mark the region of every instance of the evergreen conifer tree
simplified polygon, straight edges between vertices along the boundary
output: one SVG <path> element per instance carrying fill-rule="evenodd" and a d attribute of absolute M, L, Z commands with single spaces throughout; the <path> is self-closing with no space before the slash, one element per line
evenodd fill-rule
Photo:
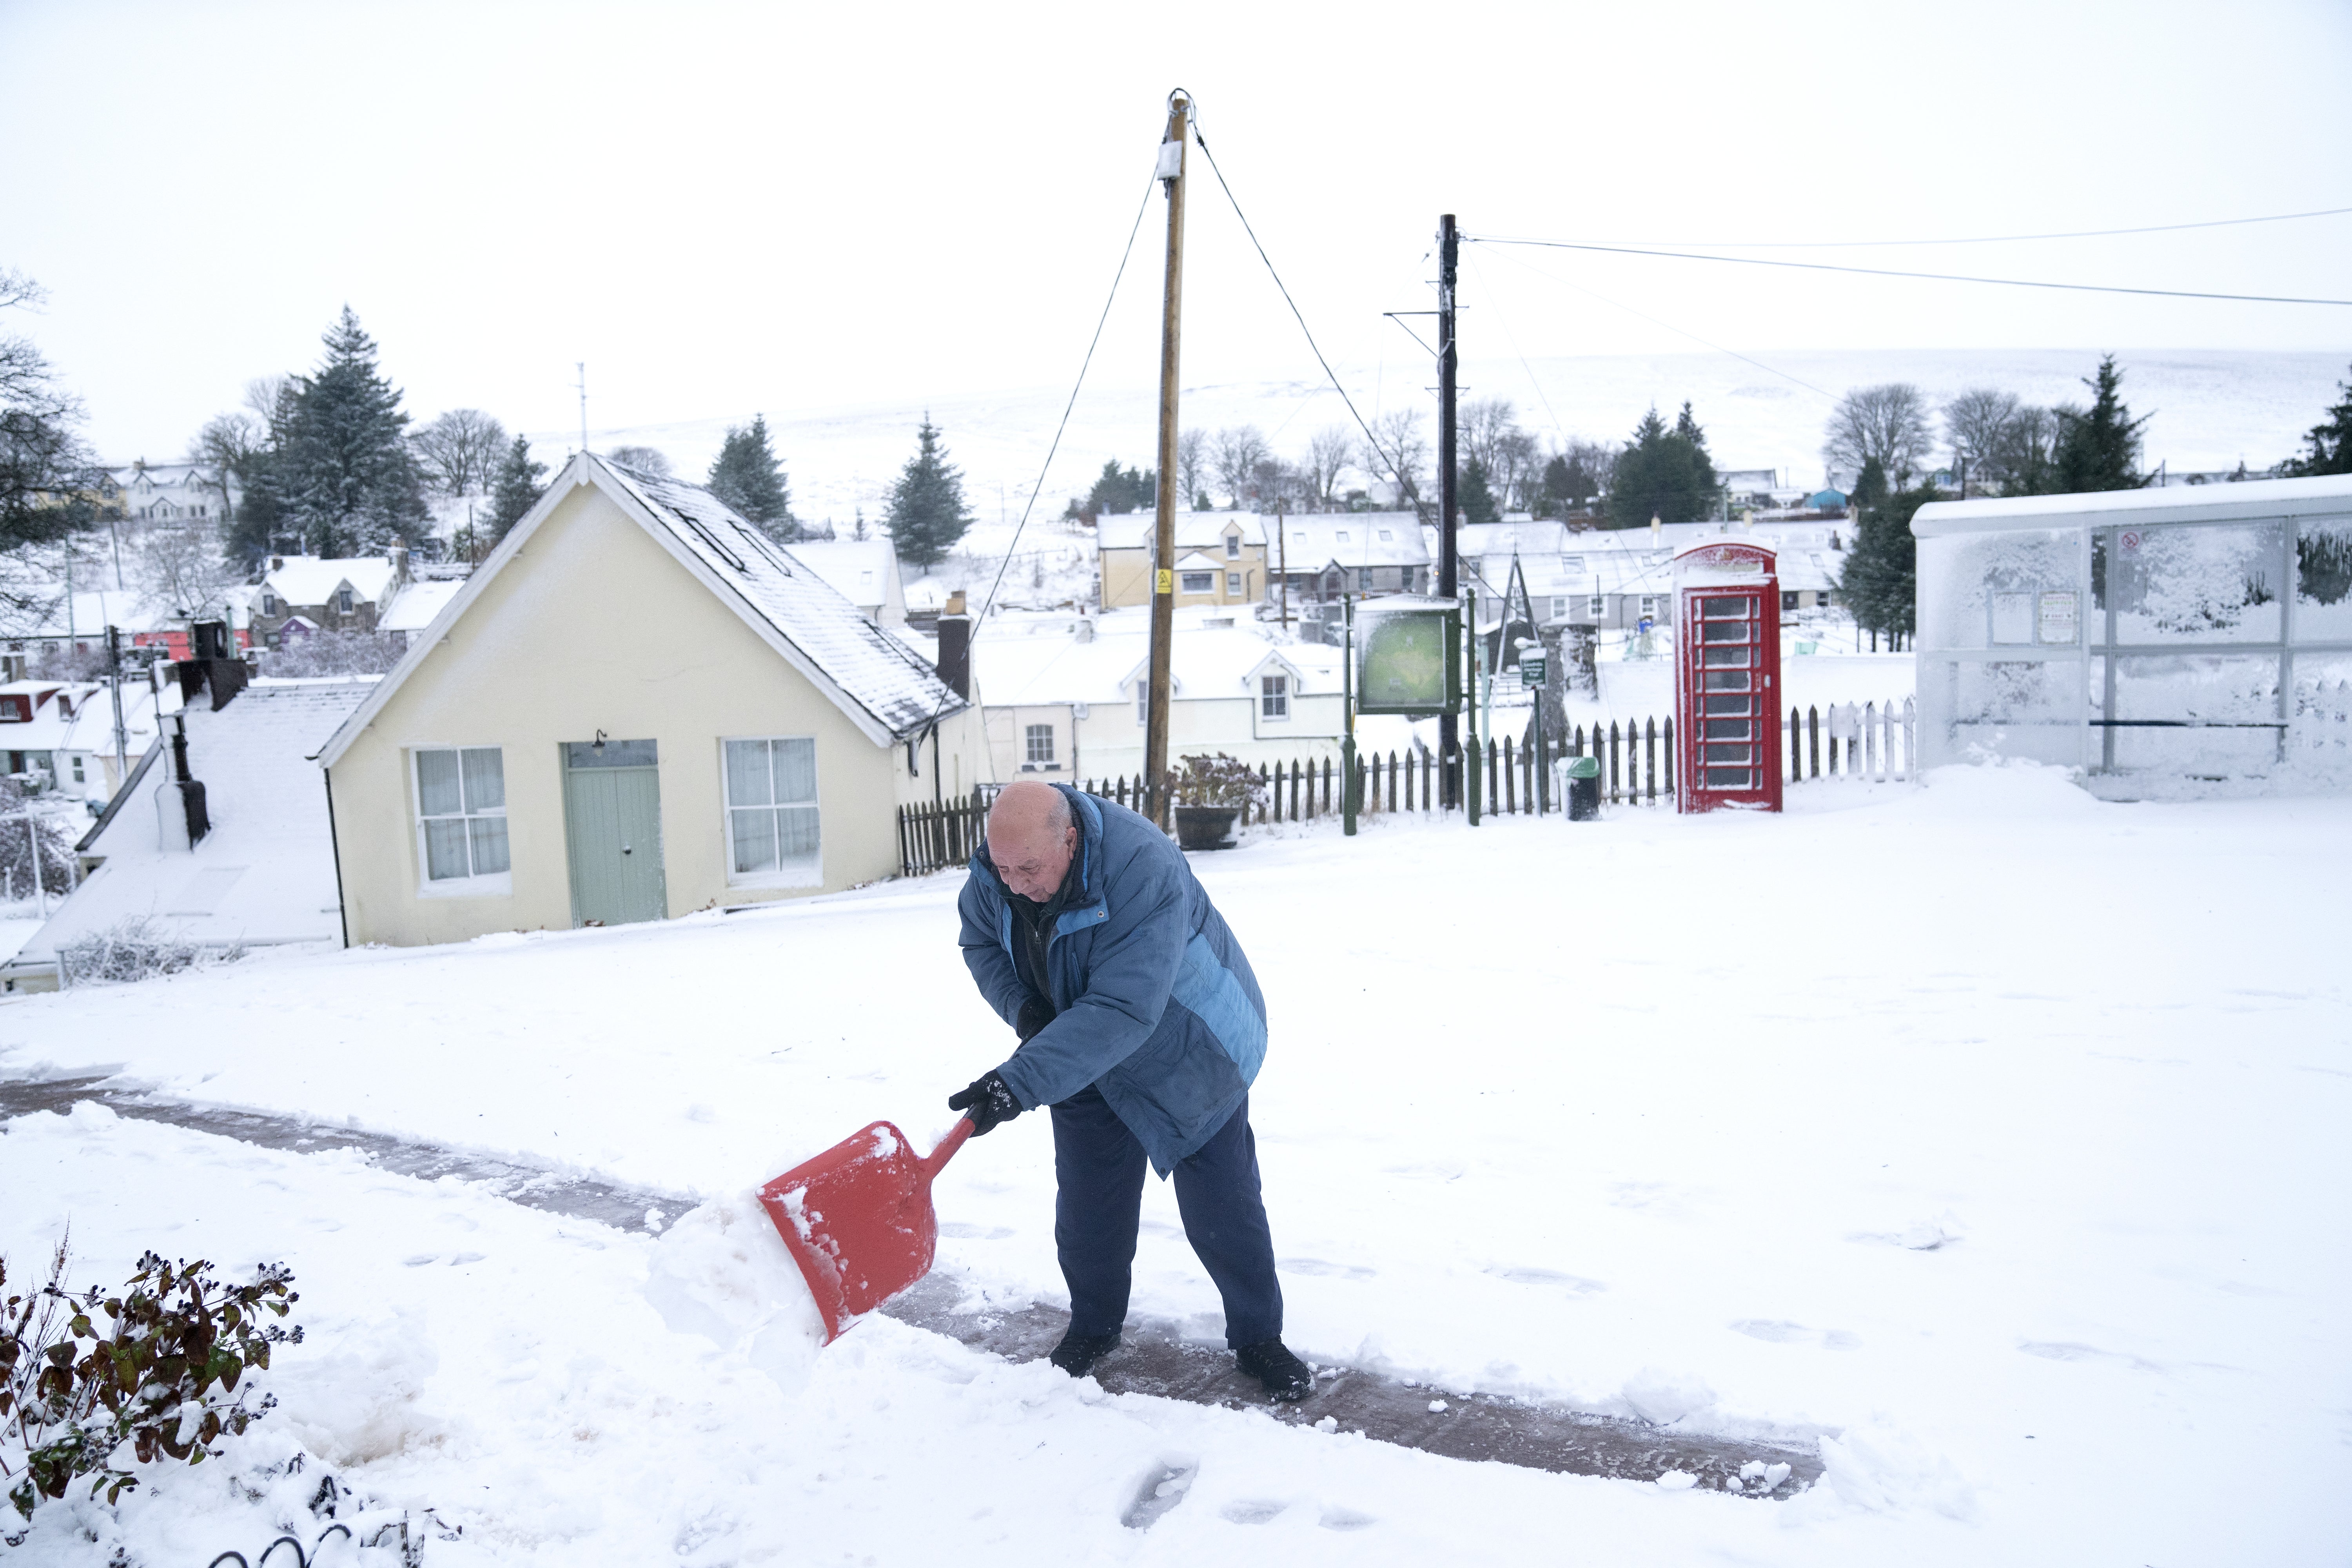
<path fill-rule="evenodd" d="M 422 480 L 404 435 L 408 418 L 400 407 L 401 393 L 378 373 L 376 346 L 348 306 L 323 337 L 328 355 L 315 376 L 298 377 L 273 428 L 276 482 L 283 500 L 285 525 L 300 532 L 306 548 L 323 558 L 383 552 L 395 539 L 420 540 L 431 528 Z"/>
<path fill-rule="evenodd" d="M 940 432 L 929 424 L 927 414 L 919 430 L 919 453 L 908 460 L 894 488 L 887 522 L 899 557 L 925 570 L 940 563 L 973 521 L 965 506 L 961 471 L 948 462 L 939 441 Z"/>
<path fill-rule="evenodd" d="M 517 436 L 499 467 L 492 487 L 490 515 L 480 525 L 480 531 L 492 545 L 502 540 L 539 500 L 547 465 L 532 460 L 527 438 Z"/>
<path fill-rule="evenodd" d="M 750 427 L 729 428 L 721 451 L 709 470 L 707 485 L 711 492 L 739 514 L 782 543 L 800 538 L 800 529 L 790 510 L 787 483 L 772 447 L 763 415 L 756 415 Z"/>
<path fill-rule="evenodd" d="M 1916 629 L 1916 542 L 1909 525 L 1918 508 L 1937 496 L 1932 486 L 1890 490 L 1882 464 L 1874 457 L 1866 461 L 1851 497 L 1857 527 L 1840 577 L 1840 597 L 1857 625 L 1888 637 L 1890 648 Z"/>
<path fill-rule="evenodd" d="M 1608 526 L 1617 528 L 1645 526 L 1654 516 L 1666 522 L 1697 521 L 1711 515 L 1718 499 L 1715 471 L 1700 430 L 1685 404 L 1675 428 L 1669 429 L 1654 407 L 1645 415 L 1614 467 L 1607 502 Z"/>
<path fill-rule="evenodd" d="M 1500 511 L 1493 494 L 1486 467 L 1479 458 L 1472 456 L 1465 467 L 1458 491 L 1458 502 L 1465 521 L 1471 524 L 1493 523 L 1499 521 Z"/>
<path fill-rule="evenodd" d="M 2284 476 L 2302 477 L 2352 473 L 2352 380 L 2339 384 L 2340 400 L 2327 410 L 2328 418 L 2306 433 L 2305 452 L 2284 462 L 2277 471 Z"/>
<path fill-rule="evenodd" d="M 2061 431 L 2052 462 L 2051 484 L 2055 494 L 2138 489 L 2147 484 L 2147 477 L 2137 471 L 2141 446 L 2140 432 L 2150 416 L 2135 420 L 2118 395 L 2121 374 L 2111 353 L 2103 358 L 2095 377 L 2084 380 L 2095 395 L 2088 411 L 2060 410 Z"/>

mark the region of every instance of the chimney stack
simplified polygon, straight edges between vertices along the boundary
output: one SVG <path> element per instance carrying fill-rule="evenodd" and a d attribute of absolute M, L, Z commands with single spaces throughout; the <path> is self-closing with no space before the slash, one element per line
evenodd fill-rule
<path fill-rule="evenodd" d="M 961 698 L 970 700 L 971 622 L 966 611 L 965 594 L 959 590 L 950 595 L 937 624 L 938 647 L 937 671 L 942 680 Z"/>

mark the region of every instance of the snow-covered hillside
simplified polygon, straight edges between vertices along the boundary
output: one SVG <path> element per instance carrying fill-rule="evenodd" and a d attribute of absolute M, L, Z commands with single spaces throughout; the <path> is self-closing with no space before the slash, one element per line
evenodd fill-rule
<path fill-rule="evenodd" d="M 1936 401 L 1969 386 L 1994 384 L 2042 404 L 2088 399 L 2080 381 L 2096 367 L 2098 350 L 1936 351 L 1892 352 L 1756 351 L 1751 356 L 1780 375 L 1722 353 L 1522 360 L 1473 353 L 1462 368 L 1465 398 L 1509 398 L 1528 429 L 1556 444 L 1570 437 L 1622 441 L 1650 405 L 1670 411 L 1690 399 L 1719 467 L 1789 468 L 1801 485 L 1821 481 L 1821 429 L 1836 396 L 1853 386 L 1896 380 L 1916 382 Z M 927 410 L 967 477 L 967 497 L 983 521 L 1017 521 L 1069 394 L 1066 386 L 1013 389 L 982 396 L 926 397 L 916 388 L 901 402 L 823 408 L 783 391 L 764 409 L 801 516 L 847 530 L 857 508 L 877 520 Z M 2182 470 L 2265 467 L 2294 451 L 2347 373 L 2343 353 L 2121 349 L 2126 401 L 2147 415 L 2146 460 Z M 1080 398 L 1038 509 L 1048 519 L 1087 489 L 1106 459 L 1149 468 L 1155 449 L 1156 393 L 1148 376 L 1097 366 L 1096 381 Z M 1351 423 L 1339 397 L 1319 376 L 1264 383 L 1220 383 L 1191 366 L 1201 379 L 1182 391 L 1182 417 L 1188 428 L 1256 424 L 1280 453 L 1296 457 L 1318 427 Z M 628 442 L 662 448 L 685 475 L 699 476 L 716 455 L 729 424 L 748 423 L 751 409 L 623 429 L 591 429 L 599 449 Z M 1350 395 L 1366 417 L 1404 405 L 1433 410 L 1431 368 L 1400 338 L 1400 353 L 1379 364 L 1341 367 Z M 531 431 L 543 457 L 576 445 L 573 430 Z"/>

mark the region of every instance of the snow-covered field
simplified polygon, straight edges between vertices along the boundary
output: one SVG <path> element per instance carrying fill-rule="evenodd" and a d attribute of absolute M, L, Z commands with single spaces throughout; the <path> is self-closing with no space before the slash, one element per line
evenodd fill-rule
<path fill-rule="evenodd" d="M 672 1331 L 651 1302 L 725 1254 L 714 1208 L 655 1242 L 373 1170 L 352 1155 L 273 1153 L 96 1110 L 17 1120 L 0 1139 L 0 1246 L 20 1270 L 70 1220 L 87 1278 L 118 1279 L 142 1248 L 293 1267 L 310 1337 L 272 1374 L 283 1404 L 231 1460 L 165 1478 L 87 1542 L 58 1510 L 18 1558 L 102 1563 L 121 1530 L 140 1562 L 255 1552 L 312 1482 L 236 1501 L 229 1478 L 304 1445 L 368 1498 L 465 1526 L 426 1562 L 1171 1562 L 1951 1563 L 2341 1563 L 2352 1541 L 2352 991 L 2344 980 L 2341 874 L 2352 858 L 2352 800 L 2104 805 L 2047 769 L 1951 769 L 1920 787 L 1806 784 L 1783 817 L 1614 812 L 1603 823 L 1369 821 L 1361 837 L 1285 827 L 1195 864 L 1250 952 L 1273 1009 L 1274 1044 L 1252 1104 L 1296 1347 L 1310 1357 L 1711 1430 L 1821 1437 L 1825 1481 L 1787 1504 L 1444 1460 L 1238 1412 L 1115 1396 L 877 1319 L 819 1354 L 786 1330 L 754 1346 Z M 725 1198 L 878 1116 L 927 1142 L 949 1123 L 941 1100 L 1010 1048 L 957 961 L 951 875 L 754 913 L 624 930 L 501 936 L 451 949 L 263 955 L 202 975 L 0 1007 L 0 1074 L 120 1070 L 184 1098 L 298 1111 Z M 940 1183 L 941 1268 L 1004 1302 L 1055 1299 L 1049 1129 L 1029 1115 L 961 1152 Z M 1134 1306 L 1216 1333 L 1216 1302 L 1153 1183 Z M 1118 1523 L 1137 1488 L 1170 1463 L 1199 1466 L 1191 1493 L 1147 1532 Z"/>

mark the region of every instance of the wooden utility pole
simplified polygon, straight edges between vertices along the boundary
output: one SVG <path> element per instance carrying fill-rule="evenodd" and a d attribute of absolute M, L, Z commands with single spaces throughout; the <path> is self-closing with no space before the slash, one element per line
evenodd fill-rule
<path fill-rule="evenodd" d="M 1438 240 L 1440 270 L 1439 291 L 1439 388 L 1438 455 L 1441 504 L 1438 597 L 1454 600 L 1459 593 L 1455 524 L 1457 503 L 1457 359 L 1455 331 L 1455 297 L 1458 258 L 1458 239 L 1454 215 L 1441 216 Z M 1460 757 L 1456 715 L 1450 710 L 1440 717 L 1441 805 L 1449 810 L 1458 804 Z"/>
<path fill-rule="evenodd" d="M 1168 204 L 1161 354 L 1156 520 L 1151 605 L 1150 681 L 1145 770 L 1147 815 L 1165 827 L 1171 817 L 1167 797 L 1170 710 L 1171 689 L 1181 309 L 1188 102 L 1181 93 L 1171 95 L 1167 130 L 1160 151 L 1158 169 Z"/>
<path fill-rule="evenodd" d="M 1283 636 L 1286 638 L 1289 631 L 1288 593 L 1286 564 L 1286 535 L 1283 503 L 1278 498 L 1276 510 L 1278 571 L 1281 580 L 1280 614 L 1280 625 Z"/>

